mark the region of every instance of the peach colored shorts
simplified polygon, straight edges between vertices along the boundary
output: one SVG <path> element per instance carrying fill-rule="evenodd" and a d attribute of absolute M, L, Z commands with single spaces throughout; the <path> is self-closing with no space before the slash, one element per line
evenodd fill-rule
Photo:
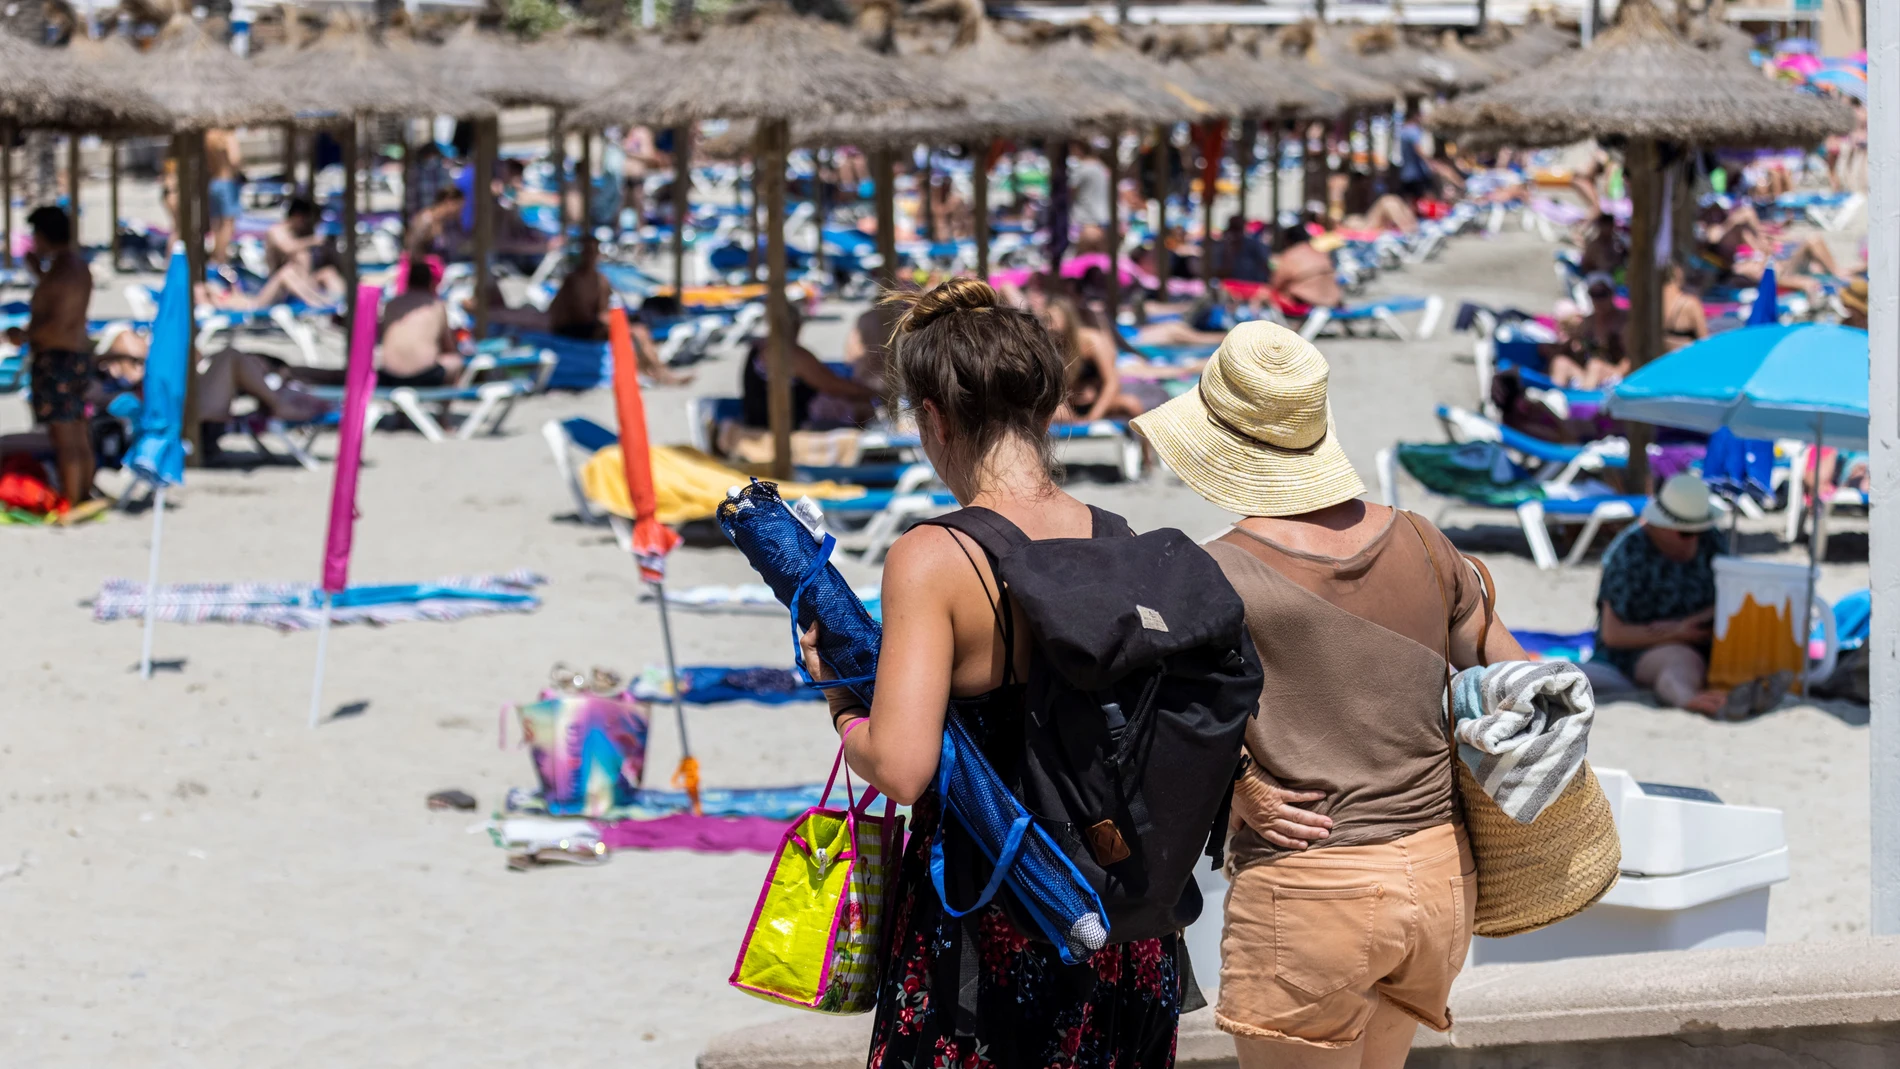
<path fill-rule="evenodd" d="M 1467 955 L 1474 918 L 1476 887 L 1474 863 L 1462 827 L 1446 823 L 1385 844 L 1313 849 L 1254 864 L 1233 873 L 1225 909 L 1216 1025 L 1231 1034 L 1333 1048 L 1350 1046 L 1362 1036 L 1381 996 L 1434 1031 L 1451 1028 L 1447 994 Z"/>

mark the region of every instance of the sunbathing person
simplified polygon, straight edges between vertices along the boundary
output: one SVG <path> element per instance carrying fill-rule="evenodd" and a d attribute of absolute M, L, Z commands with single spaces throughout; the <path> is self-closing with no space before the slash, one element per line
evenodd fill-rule
<path fill-rule="evenodd" d="M 1312 308 L 1337 308 L 1343 304 L 1344 297 L 1331 256 L 1315 247 L 1304 227 L 1298 224 L 1281 228 L 1278 237 L 1279 248 L 1269 286 L 1285 299 Z"/>
<path fill-rule="evenodd" d="M 1685 288 L 1685 274 L 1680 264 L 1672 262 L 1663 270 L 1662 303 L 1662 317 L 1665 351 L 1673 352 L 1708 337 L 1709 333 L 1705 310 L 1701 298 Z"/>
<path fill-rule="evenodd" d="M 1418 215 L 1405 200 L 1393 194 L 1385 194 L 1376 199 L 1365 213 L 1348 214 L 1342 221 L 1341 228 L 1347 230 L 1375 231 L 1379 232 L 1396 231 L 1408 236 L 1418 232 Z"/>
<path fill-rule="evenodd" d="M 613 290 L 598 268 L 599 244 L 592 235 L 581 239 L 577 262 L 567 274 L 547 308 L 547 330 L 561 337 L 587 341 L 605 341 L 607 337 L 607 317 Z"/>
<path fill-rule="evenodd" d="M 409 265 L 406 291 L 385 301 L 379 331 L 377 375 L 379 386 L 431 387 L 443 385 L 458 375 L 463 362 L 449 324 L 448 305 L 432 290 L 433 272 L 427 261 L 413 260 Z"/>
<path fill-rule="evenodd" d="M 1623 268 L 1627 261 L 1627 246 L 1611 213 L 1603 212 L 1595 216 L 1582 236 L 1579 269 L 1586 275 L 1598 273 L 1612 273 Z"/>
<path fill-rule="evenodd" d="M 329 239 L 318 234 L 318 210 L 308 197 L 296 196 L 287 202 L 283 219 L 269 228 L 265 236 L 265 261 L 270 274 L 262 290 L 250 300 L 257 301 L 249 307 L 266 307 L 289 297 L 316 306 L 335 304 L 345 295 L 345 282 L 334 262 Z M 226 307 L 236 307 L 244 303 L 234 300 Z"/>
<path fill-rule="evenodd" d="M 1615 304 L 1613 283 L 1607 275 L 1597 274 L 1590 282 L 1591 311 L 1560 323 L 1560 342 L 1539 347 L 1545 352 L 1550 379 L 1560 388 L 1595 390 L 1620 380 L 1631 370 L 1624 338 L 1628 323 L 1627 312 Z"/>
<path fill-rule="evenodd" d="M 1214 249 L 1216 275 L 1220 278 L 1254 282 L 1267 282 L 1271 277 L 1271 249 L 1247 230 L 1247 221 L 1241 214 L 1229 216 L 1226 227 Z"/>
<path fill-rule="evenodd" d="M 435 202 L 410 217 L 404 246 L 413 261 L 433 254 L 447 256 L 456 252 L 466 243 L 467 235 L 462 225 L 465 196 L 458 186 L 451 184 L 439 188 Z"/>
<path fill-rule="evenodd" d="M 290 422 L 305 422 L 319 418 L 331 409 L 331 403 L 289 385 L 286 365 L 276 359 L 227 347 L 202 358 L 196 384 L 196 416 L 201 423 L 224 423 L 232 419 L 234 403 L 240 397 L 251 397 L 269 417 Z M 99 371 L 117 388 L 109 392 L 142 391 L 150 339 L 129 330 L 116 336 L 106 352 L 98 358 Z"/>
<path fill-rule="evenodd" d="M 878 392 L 865 384 L 840 376 L 797 340 L 804 318 L 794 304 L 790 310 L 789 364 L 792 377 L 792 428 L 797 429 L 822 429 L 847 423 L 862 424 L 869 421 Z M 768 339 L 763 337 L 752 340 L 741 371 L 742 424 L 752 428 L 770 428 Z M 814 407 L 821 398 L 831 402 L 817 410 L 822 419 L 814 416 Z"/>
<path fill-rule="evenodd" d="M 1116 365 L 1116 348 L 1107 332 L 1085 324 L 1075 303 L 1066 296 L 1052 297 L 1040 318 L 1056 340 L 1064 362 L 1067 384 L 1065 399 L 1055 418 L 1057 422 L 1091 422 L 1103 419 L 1125 419 L 1135 417 L 1167 399 L 1165 391 L 1151 383 L 1124 383 Z"/>

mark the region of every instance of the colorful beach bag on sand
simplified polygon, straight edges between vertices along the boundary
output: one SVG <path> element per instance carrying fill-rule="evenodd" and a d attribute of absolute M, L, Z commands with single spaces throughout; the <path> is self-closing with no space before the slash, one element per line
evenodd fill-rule
<path fill-rule="evenodd" d="M 529 747 L 549 814 L 600 817 L 613 808 L 631 804 L 642 781 L 649 722 L 645 704 L 628 694 L 612 695 L 543 692 L 539 701 L 517 707 L 523 743 Z"/>
<path fill-rule="evenodd" d="M 810 809 L 786 832 L 761 892 L 729 982 L 741 990 L 767 1000 L 819 1012 L 843 1015 L 867 1012 L 875 1006 L 903 839 L 903 819 L 888 798 L 881 816 L 871 816 L 868 809 L 879 792 L 867 785 L 862 796 L 854 798 L 849 768 L 845 769 L 847 806 L 840 810 L 826 805 L 844 759 L 841 747 L 819 806 Z"/>

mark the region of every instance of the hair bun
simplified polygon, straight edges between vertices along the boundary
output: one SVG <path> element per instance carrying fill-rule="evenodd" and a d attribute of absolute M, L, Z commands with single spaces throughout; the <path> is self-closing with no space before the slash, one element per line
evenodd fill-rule
<path fill-rule="evenodd" d="M 958 312 L 975 312 L 999 307 L 998 293 L 986 282 L 972 277 L 957 277 L 940 284 L 926 292 L 900 292 L 887 295 L 882 302 L 907 306 L 896 327 L 898 333 L 912 333 L 945 316 Z"/>

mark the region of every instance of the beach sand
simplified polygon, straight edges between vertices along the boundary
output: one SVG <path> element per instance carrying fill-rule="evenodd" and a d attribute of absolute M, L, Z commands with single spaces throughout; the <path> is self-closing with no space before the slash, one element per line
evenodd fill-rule
<path fill-rule="evenodd" d="M 224 625 L 161 626 L 155 647 L 163 669 L 148 683 L 137 678 L 138 625 L 92 623 L 84 603 L 108 576 L 144 577 L 150 516 L 119 516 L 78 530 L 0 530 L 7 729 L 0 748 L 0 995 L 13 1009 L 0 1022 L 0 1064 L 12 1066 L 688 1066 L 709 1035 L 790 1012 L 733 992 L 724 982 L 765 867 L 762 856 L 623 852 L 602 868 L 512 873 L 480 827 L 509 787 L 534 783 L 526 752 L 496 745 L 503 704 L 533 697 L 555 662 L 630 670 L 662 661 L 657 621 L 632 564 L 603 530 L 580 526 L 537 429 L 543 420 L 581 413 L 612 424 L 608 394 L 538 398 L 519 406 L 501 438 L 430 445 L 412 432 L 380 432 L 368 442 L 352 579 L 366 584 L 527 567 L 548 575 L 544 605 L 536 614 L 334 631 L 325 712 L 347 711 L 313 731 L 305 725 L 316 638 Z M 1777 941 L 1834 938 L 1864 932 L 1868 848 L 1865 709 L 1793 704 L 1749 724 L 1726 725 L 1623 701 L 1602 709 L 1591 758 L 1648 779 L 1711 788 L 1730 801 L 1788 808 L 1793 877 L 1774 891 L 1769 936 Z M 277 467 L 192 472 L 166 521 L 162 581 L 313 580 L 318 572 L 332 471 Z M 1326 341 L 1340 433 L 1371 486 L 1373 452 L 1397 439 L 1438 440 L 1433 404 L 1475 402 L 1468 337 L 1444 334 L 1430 342 Z M 822 780 L 836 743 L 819 706 L 692 709 L 692 741 L 711 786 L 776 785 Z M 1439 261 L 1382 278 L 1373 292 L 1438 293 L 1547 308 L 1556 294 L 1547 246 L 1513 230 L 1497 239 L 1460 238 Z M 1447 520 L 1458 540 L 1480 549 L 1500 583 L 1502 618 L 1518 626 L 1570 631 L 1591 625 L 1595 567 L 1540 574 L 1505 521 L 1467 513 Z M 792 653 L 783 618 L 679 614 L 673 618 L 684 662 L 784 665 Z M 1079 471 L 1077 495 L 1126 514 L 1138 529 L 1170 524 L 1205 538 L 1228 521 L 1167 476 L 1112 486 Z M 686 548 L 672 559 L 676 586 L 749 581 L 746 564 L 730 548 Z M 1867 583 L 1864 523 L 1843 519 L 1822 590 L 1834 596 Z M 683 441 L 685 390 L 654 390 L 647 399 L 655 441 Z M 669 709 L 656 709 L 648 782 L 664 781 L 679 753 Z M 427 812 L 425 795 L 454 786 L 477 795 L 478 814 Z M 734 393 L 738 367 L 730 360 L 700 366 L 697 392 Z M 806 338 L 820 354 L 836 354 L 844 322 L 821 317 Z M 23 427 L 24 407 L 0 400 L 0 430 Z"/>

